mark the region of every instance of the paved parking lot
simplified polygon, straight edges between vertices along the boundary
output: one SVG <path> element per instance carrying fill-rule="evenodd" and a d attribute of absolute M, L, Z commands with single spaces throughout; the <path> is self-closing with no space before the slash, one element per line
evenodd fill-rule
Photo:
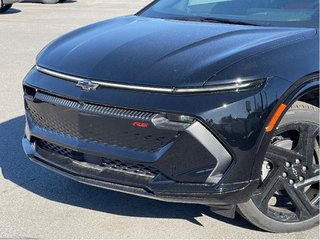
<path fill-rule="evenodd" d="M 136 197 L 83 185 L 72 181 L 48 171 L 28 161 L 24 155 L 20 143 L 24 128 L 23 107 L 21 84 L 23 77 L 34 64 L 36 55 L 47 43 L 64 33 L 83 25 L 120 15 L 126 15 L 134 13 L 149 2 L 148 0 L 80 0 L 54 5 L 45 5 L 37 3 L 26 2 L 14 5 L 13 9 L 6 14 L 0 15 L 0 135 L 0 238 L 11 238 L 15 239 L 24 238 L 90 238 L 143 238 L 147 239 L 162 238 L 169 238 L 192 239 L 196 238 L 219 239 L 316 239 L 320 236 L 317 228 L 302 233 L 286 234 L 271 234 L 263 232 L 249 224 L 239 216 L 234 220 L 225 219 L 212 213 L 204 206 L 167 203 Z"/>

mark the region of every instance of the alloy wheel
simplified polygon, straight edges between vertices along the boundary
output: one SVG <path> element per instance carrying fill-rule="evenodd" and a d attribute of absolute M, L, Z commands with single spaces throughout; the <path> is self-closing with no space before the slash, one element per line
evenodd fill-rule
<path fill-rule="evenodd" d="M 301 123 L 297 123 L 285 125 L 278 129 L 267 151 L 261 174 L 261 184 L 258 190 L 252 198 L 252 200 L 262 213 L 275 220 L 282 222 L 300 222 L 311 218 L 319 214 L 319 125 L 310 122 Z"/>

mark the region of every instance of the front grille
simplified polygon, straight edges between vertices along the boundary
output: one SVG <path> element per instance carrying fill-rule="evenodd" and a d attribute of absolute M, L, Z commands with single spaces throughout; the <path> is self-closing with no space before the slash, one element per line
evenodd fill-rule
<path fill-rule="evenodd" d="M 35 144 L 40 148 L 48 152 L 56 154 L 73 159 L 74 160 L 84 162 L 91 157 L 95 159 L 95 163 L 93 164 L 99 165 L 102 169 L 106 169 L 120 172 L 149 177 L 154 177 L 160 173 L 160 171 L 152 167 L 143 165 L 144 164 L 138 164 L 130 163 L 118 160 L 113 160 L 102 157 L 97 162 L 97 157 L 93 157 L 89 155 L 79 152 L 74 151 L 70 149 L 48 142 L 43 140 L 37 139 Z"/>
<path fill-rule="evenodd" d="M 129 149 L 137 151 L 154 153 L 162 148 L 176 137 L 177 132 L 169 130 L 157 129 L 153 127 L 151 120 L 155 115 L 155 113 L 103 106 L 86 103 L 82 103 L 75 101 L 37 92 L 34 101 L 26 100 L 26 106 L 27 112 L 33 123 L 40 128 L 69 137 L 99 144 Z M 134 127 L 132 123 L 136 121 L 149 122 L 149 127 L 145 129 Z"/>

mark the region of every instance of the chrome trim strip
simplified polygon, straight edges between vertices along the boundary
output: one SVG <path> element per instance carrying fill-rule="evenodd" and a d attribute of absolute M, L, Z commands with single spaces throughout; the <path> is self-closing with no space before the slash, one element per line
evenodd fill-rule
<path fill-rule="evenodd" d="M 262 85 L 265 81 L 264 79 L 240 81 L 238 80 L 225 84 L 221 84 L 213 86 L 200 87 L 180 88 L 159 87 L 143 86 L 138 86 L 127 84 L 122 84 L 106 82 L 77 77 L 61 73 L 44 68 L 36 65 L 36 69 L 40 72 L 48 75 L 66 80 L 76 82 L 88 81 L 93 84 L 97 84 L 102 87 L 124 89 L 128 90 L 143 91 L 163 93 L 174 93 L 181 94 L 202 93 L 209 92 L 230 91 L 232 90 L 239 91 L 243 89 L 258 87 Z"/>
<path fill-rule="evenodd" d="M 196 88 L 185 88 L 175 89 L 174 93 L 194 93 L 211 92 L 225 91 L 232 90 L 238 90 L 242 89 L 247 88 L 253 85 L 253 83 L 235 83 L 228 85 L 215 86 Z"/>
<path fill-rule="evenodd" d="M 60 73 L 50 70 L 37 66 L 36 67 L 39 72 L 59 78 L 75 82 L 85 81 L 89 81 L 95 84 L 98 84 L 103 87 L 114 88 L 124 89 L 131 90 L 144 91 L 157 92 L 172 93 L 174 89 L 170 88 L 164 88 L 152 87 L 138 86 L 123 84 L 110 83 L 99 81 L 86 79 L 84 78 L 76 77 Z"/>
<path fill-rule="evenodd" d="M 225 148 L 215 137 L 206 127 L 199 122 L 198 121 L 196 122 L 186 129 L 186 131 L 196 139 L 214 156 L 217 161 L 217 164 L 209 176 L 206 181 L 206 183 L 215 184 L 217 184 L 221 179 L 226 170 L 230 165 L 232 161 L 232 158 L 228 151 Z"/>
<path fill-rule="evenodd" d="M 36 64 L 36 68 L 38 71 L 51 76 L 67 80 L 77 82 L 85 80 L 84 78 L 81 78 L 68 75 L 60 73 L 58 73 L 58 72 L 43 68 L 37 65 Z"/>

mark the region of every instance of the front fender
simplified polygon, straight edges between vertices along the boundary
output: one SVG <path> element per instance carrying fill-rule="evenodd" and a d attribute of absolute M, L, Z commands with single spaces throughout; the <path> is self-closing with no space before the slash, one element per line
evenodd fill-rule
<path fill-rule="evenodd" d="M 282 113 L 277 122 L 272 132 L 261 131 L 261 141 L 260 146 L 258 149 L 252 170 L 252 179 L 256 179 L 260 177 L 261 171 L 261 167 L 263 163 L 265 153 L 266 153 L 270 141 L 273 135 L 277 125 L 279 124 L 282 118 L 292 105 L 295 102 L 300 99 L 307 94 L 313 91 L 319 90 L 320 85 L 319 78 L 319 73 L 315 73 L 304 77 L 299 80 L 287 90 L 274 106 L 265 123 L 269 123 L 269 122 L 278 108 L 282 103 L 286 105 L 286 109 Z"/>

